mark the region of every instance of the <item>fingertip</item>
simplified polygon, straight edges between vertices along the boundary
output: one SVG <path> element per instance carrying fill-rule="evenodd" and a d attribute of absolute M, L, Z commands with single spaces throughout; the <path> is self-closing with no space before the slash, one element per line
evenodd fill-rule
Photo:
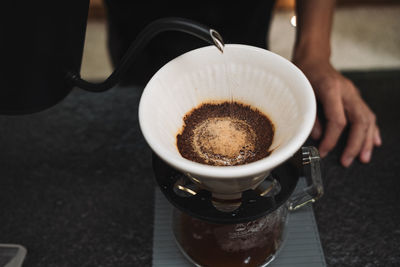
<path fill-rule="evenodd" d="M 379 128 L 378 126 L 375 126 L 375 129 L 373 141 L 374 145 L 379 147 L 380 146 L 382 145 L 382 141 Z"/>
<path fill-rule="evenodd" d="M 363 151 L 360 156 L 360 161 L 363 163 L 369 163 L 371 159 L 371 154 L 372 154 L 370 150 L 366 151 Z"/>
<path fill-rule="evenodd" d="M 321 142 L 319 147 L 320 157 L 326 157 L 333 148 L 326 139 L 325 137 Z"/>
<path fill-rule="evenodd" d="M 328 151 L 324 149 L 320 148 L 319 151 L 321 159 L 322 158 L 326 157 L 328 153 Z"/>
<path fill-rule="evenodd" d="M 380 146 L 382 145 L 382 141 L 380 135 L 378 134 L 374 136 L 374 145 L 379 147 Z"/>
<path fill-rule="evenodd" d="M 347 168 L 348 167 L 351 165 L 354 159 L 354 158 L 347 156 L 343 156 L 341 160 L 342 165 Z"/>

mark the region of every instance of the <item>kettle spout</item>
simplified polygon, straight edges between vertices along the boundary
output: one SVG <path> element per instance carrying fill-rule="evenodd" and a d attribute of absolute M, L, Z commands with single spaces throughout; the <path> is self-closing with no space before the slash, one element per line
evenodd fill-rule
<path fill-rule="evenodd" d="M 214 44 L 221 52 L 222 53 L 223 53 L 224 47 L 224 42 L 221 35 L 215 30 L 214 29 L 210 29 L 210 34 Z"/>

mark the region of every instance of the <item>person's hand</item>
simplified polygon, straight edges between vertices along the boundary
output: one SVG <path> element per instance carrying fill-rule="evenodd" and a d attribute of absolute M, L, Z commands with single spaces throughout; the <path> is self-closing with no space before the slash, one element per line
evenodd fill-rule
<path fill-rule="evenodd" d="M 311 134 L 312 139 L 321 139 L 319 149 L 321 157 L 325 157 L 335 146 L 345 127 L 349 124 L 350 130 L 346 146 L 340 160 L 343 166 L 348 167 L 357 156 L 363 164 L 370 161 L 374 146 L 380 146 L 382 142 L 376 120 L 376 116 L 364 101 L 360 95 L 358 90 L 351 81 L 344 77 L 332 67 L 330 63 L 318 62 L 318 63 L 295 61 L 294 63 L 301 69 L 309 80 L 315 92 L 317 100 L 322 104 L 323 110 L 326 120 L 326 124 L 324 130 L 318 118 L 317 118 Z"/>

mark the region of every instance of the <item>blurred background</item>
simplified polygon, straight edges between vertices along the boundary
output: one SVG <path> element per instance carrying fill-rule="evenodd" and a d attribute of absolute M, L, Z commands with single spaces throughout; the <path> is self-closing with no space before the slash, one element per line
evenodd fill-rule
<path fill-rule="evenodd" d="M 338 0 L 335 14 L 332 37 L 332 63 L 338 69 L 343 71 L 350 70 L 368 70 L 400 68 L 400 2 L 393 0 Z M 92 80 L 102 80 L 111 73 L 112 67 L 107 48 L 107 36 L 106 27 L 107 13 L 101 0 L 91 0 L 82 68 L 82 77 Z M 295 35 L 294 0 L 278 0 L 273 15 L 269 37 L 270 50 L 285 57 L 290 59 Z"/>
<path fill-rule="evenodd" d="M 29 250 L 24 266 L 151 266 L 153 246 L 154 179 L 150 179 L 152 153 L 140 133 L 137 110 L 142 87 L 119 87 L 120 90 L 110 90 L 99 95 L 76 89 L 59 104 L 45 111 L 25 116 L 0 116 L 0 190 L 0 243 L 12 243 L 24 245 Z M 366 166 L 357 161 L 347 170 L 338 164 L 346 139 L 342 138 L 336 148 L 323 162 L 325 195 L 314 207 L 322 244 L 328 266 L 340 267 L 371 266 L 400 266 L 400 181 L 398 175 L 400 168 L 399 156 L 400 114 L 399 109 L 400 85 L 400 0 L 339 0 L 335 14 L 332 38 L 332 64 L 349 77 L 361 91 L 367 102 L 378 116 L 384 145 L 374 151 L 373 161 Z M 112 66 L 107 47 L 107 13 L 101 0 L 91 0 L 81 76 L 92 81 L 104 80 L 111 72 Z M 272 51 L 290 59 L 295 34 L 294 17 L 294 0 L 277 0 L 269 35 L 269 44 Z"/>

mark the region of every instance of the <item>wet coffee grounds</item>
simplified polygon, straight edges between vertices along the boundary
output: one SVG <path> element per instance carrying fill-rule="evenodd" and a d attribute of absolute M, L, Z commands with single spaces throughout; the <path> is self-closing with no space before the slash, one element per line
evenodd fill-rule
<path fill-rule="evenodd" d="M 244 164 L 256 161 L 270 155 L 270 149 L 274 134 L 274 126 L 268 117 L 257 109 L 245 104 L 237 102 L 225 102 L 218 103 L 204 103 L 188 112 L 184 118 L 184 124 L 181 132 L 177 134 L 177 146 L 180 153 L 184 158 L 200 163 L 219 166 L 231 166 Z"/>

